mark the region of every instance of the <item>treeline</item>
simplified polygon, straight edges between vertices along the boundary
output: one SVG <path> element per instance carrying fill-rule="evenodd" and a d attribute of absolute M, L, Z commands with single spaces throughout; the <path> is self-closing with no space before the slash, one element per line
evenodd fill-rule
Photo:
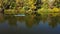
<path fill-rule="evenodd" d="M 28 12 L 37 11 L 38 9 L 45 8 L 52 8 L 57 7 L 55 8 L 60 8 L 60 0 L 0 0 L 0 11 L 4 11 L 9 9 L 13 9 L 17 11 L 17 13 L 27 11 Z"/>

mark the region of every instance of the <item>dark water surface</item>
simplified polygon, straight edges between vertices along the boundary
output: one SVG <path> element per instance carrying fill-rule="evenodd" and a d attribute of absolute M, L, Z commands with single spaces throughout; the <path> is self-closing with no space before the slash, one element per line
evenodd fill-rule
<path fill-rule="evenodd" d="M 60 16 L 53 17 L 49 16 L 35 16 L 31 15 L 27 16 L 11 16 L 13 15 L 5 16 L 4 14 L 4 17 L 1 13 L 0 16 L 0 34 L 60 34 Z"/>

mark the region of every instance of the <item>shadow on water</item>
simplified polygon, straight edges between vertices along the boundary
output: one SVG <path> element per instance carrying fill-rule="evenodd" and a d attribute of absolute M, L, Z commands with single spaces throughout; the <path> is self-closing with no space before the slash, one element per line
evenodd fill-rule
<path fill-rule="evenodd" d="M 8 19 L 8 24 L 11 25 L 12 25 L 16 26 L 17 24 L 16 25 L 17 20 L 16 17 L 12 16 Z"/>
<path fill-rule="evenodd" d="M 49 26 L 53 27 L 51 28 L 56 28 L 57 26 L 60 22 L 60 16 L 52 17 L 49 16 L 48 18 L 48 22 Z"/>
<path fill-rule="evenodd" d="M 1 23 L 0 27 L 1 27 L 6 26 L 3 28 L 2 29 L 6 28 L 9 32 L 11 31 L 12 32 L 16 32 L 17 30 L 17 34 L 19 33 L 22 34 L 20 33 L 24 34 L 23 33 L 27 34 L 31 33 L 32 34 L 33 31 L 33 34 L 39 33 L 40 34 L 39 32 L 41 32 L 42 34 L 46 33 L 46 34 L 51 33 L 51 34 L 55 32 L 57 33 L 54 34 L 59 33 L 60 29 L 59 31 L 60 26 L 59 28 L 60 24 L 60 16 L 53 17 L 47 16 L 36 16 L 32 15 L 24 16 L 15 16 L 11 15 L 5 16 L 1 14 L 0 15 L 0 25 Z M 46 32 L 47 32 L 46 29 L 49 30 L 47 29 L 51 30 L 47 33 Z M 57 30 L 58 32 L 55 31 Z M 3 23 L 5 24 L 2 24 Z M 7 28 L 7 26 L 8 26 L 8 27 Z M 1 29 L 2 28 L 0 28 L 0 29 Z M 54 29 L 55 29 L 55 30 L 54 31 Z M 26 30 L 26 31 L 25 32 L 25 30 Z M 2 32 L 3 32 L 3 31 L 2 30 Z M 42 33 L 42 32 L 43 32 L 44 33 Z"/>
<path fill-rule="evenodd" d="M 4 16 L 1 12 L 0 15 L 0 23 L 4 22 Z"/>

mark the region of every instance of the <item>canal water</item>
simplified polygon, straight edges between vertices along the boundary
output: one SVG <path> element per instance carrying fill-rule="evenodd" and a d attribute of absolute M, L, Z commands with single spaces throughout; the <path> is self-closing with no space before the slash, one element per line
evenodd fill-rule
<path fill-rule="evenodd" d="M 60 34 L 60 16 L 53 17 L 51 16 L 45 16 L 47 15 L 41 16 L 36 16 L 32 15 L 24 16 L 19 16 L 7 15 L 7 16 L 0 14 L 0 34 Z"/>

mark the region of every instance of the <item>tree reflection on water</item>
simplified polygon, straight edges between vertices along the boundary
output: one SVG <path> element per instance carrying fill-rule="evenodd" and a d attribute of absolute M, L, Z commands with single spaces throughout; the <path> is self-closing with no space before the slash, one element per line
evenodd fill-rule
<path fill-rule="evenodd" d="M 60 24 L 60 16 L 53 17 L 47 16 L 37 16 L 29 15 L 31 16 L 26 16 L 22 17 L 24 16 L 18 16 L 20 17 L 9 15 L 11 16 L 3 16 L 1 13 L 0 15 L 0 22 L 1 24 L 3 20 L 3 22 L 7 20 L 9 25 L 13 26 L 17 26 L 17 22 L 19 21 L 20 23 L 24 23 L 25 21 L 25 23 L 28 28 L 32 28 L 32 26 L 37 25 L 39 25 L 40 21 L 44 22 L 42 23 L 45 24 L 47 20 L 49 26 L 53 28 L 57 27 L 58 24 Z"/>
<path fill-rule="evenodd" d="M 8 20 L 8 24 L 10 25 L 12 25 L 16 26 L 17 24 L 16 25 L 17 20 L 14 16 L 12 18 L 11 16 Z"/>
<path fill-rule="evenodd" d="M 3 23 L 4 21 L 4 17 L 2 13 L 0 13 L 0 23 Z"/>
<path fill-rule="evenodd" d="M 57 27 L 57 26 L 60 21 L 60 16 L 52 17 L 49 16 L 48 19 L 49 19 L 48 22 L 49 26 L 51 26 L 53 28 Z"/>

